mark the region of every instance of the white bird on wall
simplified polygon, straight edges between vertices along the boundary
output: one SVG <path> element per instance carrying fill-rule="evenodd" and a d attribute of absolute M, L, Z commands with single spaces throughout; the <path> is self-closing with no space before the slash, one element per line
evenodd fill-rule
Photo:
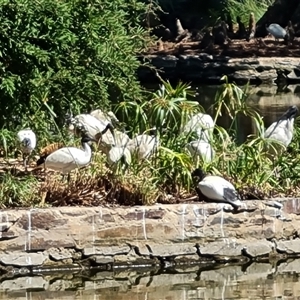
<path fill-rule="evenodd" d="M 202 140 L 196 140 L 190 142 L 186 145 L 186 149 L 188 152 L 192 157 L 195 164 L 196 165 L 198 165 L 201 158 L 204 162 L 208 163 L 212 161 L 214 157 L 215 153 L 210 143 Z"/>
<path fill-rule="evenodd" d="M 211 116 L 207 114 L 201 113 L 199 113 L 193 116 L 192 116 L 190 120 L 184 125 L 181 131 L 186 134 L 195 133 L 199 139 L 203 140 L 204 141 L 209 142 L 212 136 L 212 135 L 214 128 L 214 122 Z"/>
<path fill-rule="evenodd" d="M 22 129 L 24 130 L 20 130 L 17 134 L 17 138 L 21 145 L 21 149 L 23 157 L 23 162 L 25 170 L 26 172 L 27 170 L 27 163 L 30 155 L 35 148 L 36 146 L 36 136 L 34 132 L 30 129 Z"/>
<path fill-rule="evenodd" d="M 264 137 L 265 138 L 269 139 L 274 140 L 280 143 L 286 148 L 291 142 L 293 137 L 294 123 L 295 116 L 296 116 L 298 112 L 298 108 L 294 105 L 293 105 L 276 121 L 274 122 L 265 130 Z M 281 148 L 283 148 L 278 145 L 277 149 L 280 153 Z"/>
<path fill-rule="evenodd" d="M 235 188 L 230 182 L 219 176 L 213 175 L 208 175 L 204 173 L 202 169 L 198 168 L 191 173 L 192 177 L 196 178 L 196 176 L 199 180 L 196 185 L 196 190 L 200 198 L 203 195 L 208 198 L 208 199 L 231 204 L 235 208 L 241 207 L 242 203 L 238 194 Z"/>

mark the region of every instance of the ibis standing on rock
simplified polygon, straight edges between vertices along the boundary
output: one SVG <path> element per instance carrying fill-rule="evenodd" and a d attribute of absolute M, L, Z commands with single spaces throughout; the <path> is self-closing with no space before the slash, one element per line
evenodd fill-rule
<path fill-rule="evenodd" d="M 294 106 L 290 106 L 288 110 L 276 121 L 271 124 L 266 130 L 264 134 L 264 138 L 271 139 L 276 141 L 282 144 L 286 149 L 291 142 L 293 137 L 294 123 L 295 116 L 297 115 L 298 111 L 298 110 L 297 106 L 293 105 Z"/>
<path fill-rule="evenodd" d="M 34 132 L 30 129 L 22 129 L 24 130 L 20 130 L 17 134 L 18 141 L 20 142 L 21 146 L 22 153 L 23 157 L 23 162 L 25 170 L 26 172 L 27 170 L 27 163 L 30 155 L 35 148 L 36 146 L 36 136 Z"/>
<path fill-rule="evenodd" d="M 242 202 L 240 201 L 240 197 L 233 185 L 222 177 L 218 176 L 205 174 L 203 170 L 198 168 L 191 173 L 192 177 L 198 179 L 196 186 L 196 190 L 199 196 L 199 197 L 204 196 L 210 200 L 219 202 L 223 202 L 231 204 L 235 209 L 241 206 Z"/>

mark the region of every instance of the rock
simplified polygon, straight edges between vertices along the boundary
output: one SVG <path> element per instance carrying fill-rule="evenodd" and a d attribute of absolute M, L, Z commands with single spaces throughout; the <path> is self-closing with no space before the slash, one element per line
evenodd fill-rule
<path fill-rule="evenodd" d="M 194 244 L 187 243 L 183 243 L 181 244 L 149 244 L 148 247 L 151 254 L 151 255 L 161 257 L 166 257 L 184 255 L 191 255 L 196 253 L 196 248 Z"/>
<path fill-rule="evenodd" d="M 142 61 L 146 60 L 155 67 L 165 71 L 160 75 L 164 78 L 189 81 L 193 80 L 200 81 L 214 80 L 220 81 L 224 74 L 228 75 L 229 80 L 235 80 L 239 82 L 249 82 L 255 84 L 259 83 L 274 84 L 278 80 L 281 73 L 287 74 L 287 83 L 300 83 L 300 69 L 297 57 L 288 59 L 280 57 L 238 58 L 222 57 L 201 53 L 196 55 L 170 55 L 166 56 L 154 55 L 148 55 L 140 57 Z M 151 69 L 142 67 L 138 70 L 138 74 L 141 81 L 155 80 L 155 75 Z"/>
<path fill-rule="evenodd" d="M 31 253 L 17 252 L 13 252 L 8 254 L 2 253 L 0 255 L 0 262 L 5 265 L 14 266 L 35 266 L 42 265 L 44 261 L 48 258 L 46 254 L 44 253 Z"/>
<path fill-rule="evenodd" d="M 119 254 L 128 254 L 131 248 L 127 245 L 121 245 L 119 246 L 103 246 L 87 247 L 83 249 L 83 254 L 86 256 L 95 255 L 104 255 L 113 256 Z"/>
<path fill-rule="evenodd" d="M 260 241 L 248 242 L 246 247 L 245 248 L 246 252 L 252 257 L 255 257 L 268 256 L 271 251 L 272 253 L 272 249 L 273 245 L 272 243 L 265 240 Z"/>
<path fill-rule="evenodd" d="M 280 241 L 276 242 L 276 249 L 280 251 L 281 252 L 285 252 L 289 254 L 299 254 L 300 252 L 300 239 L 294 239 L 296 240 Z"/>
<path fill-rule="evenodd" d="M 32 277 L 20 277 L 8 280 L 6 280 L 0 283 L 0 289 L 4 291 L 6 290 L 11 291 L 16 291 L 25 290 L 29 288 L 33 290 L 47 290 L 49 285 L 49 284 L 43 277 L 39 276 L 36 276 Z"/>
<path fill-rule="evenodd" d="M 2 228 L 6 228 L 0 239 L 0 262 L 3 266 L 26 267 L 30 271 L 34 265 L 41 272 L 46 269 L 69 265 L 73 268 L 79 268 L 73 261 L 80 263 L 92 256 L 97 258 L 98 264 L 114 261 L 113 266 L 145 265 L 150 266 L 158 264 L 160 259 L 166 257 L 174 259 L 180 263 L 195 261 L 221 259 L 237 259 L 262 256 L 267 258 L 272 249 L 272 244 L 268 240 L 274 239 L 278 241 L 278 250 L 294 257 L 300 255 L 299 233 L 300 219 L 297 199 L 271 199 L 284 206 L 280 209 L 263 205 L 263 209 L 256 207 L 263 201 L 244 201 L 245 209 L 233 212 L 231 206 L 218 203 L 203 203 L 147 206 L 143 207 L 93 208 L 72 207 L 26 210 L 8 210 L 0 214 L 0 222 L 2 217 Z M 202 256 L 198 259 L 196 245 L 198 245 Z M 241 68 L 251 64 L 248 60 Z M 242 247 L 246 247 L 243 252 L 246 256 L 241 255 Z M 222 59 L 217 62 L 222 64 Z"/>
<path fill-rule="evenodd" d="M 114 258 L 112 256 L 96 255 L 94 256 L 92 256 L 91 259 L 97 264 L 113 264 L 114 262 Z"/>
<path fill-rule="evenodd" d="M 62 260 L 72 258 L 75 251 L 74 249 L 56 248 L 51 248 L 47 250 L 47 252 L 52 259 L 57 260 L 55 261 Z"/>
<path fill-rule="evenodd" d="M 222 240 L 206 244 L 207 245 L 201 246 L 199 248 L 201 255 L 214 255 L 232 257 L 236 257 L 241 256 L 241 251 L 245 245 L 247 241 L 238 241 L 230 239 L 222 239 Z"/>

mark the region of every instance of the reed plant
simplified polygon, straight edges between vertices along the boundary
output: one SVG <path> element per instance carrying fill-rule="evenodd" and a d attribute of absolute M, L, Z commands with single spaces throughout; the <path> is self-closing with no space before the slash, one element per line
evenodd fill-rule
<path fill-rule="evenodd" d="M 277 146 L 274 141 L 264 138 L 265 125 L 263 119 L 255 109 L 248 105 L 248 86 L 240 87 L 227 81 L 226 76 L 216 95 L 213 105 L 215 128 L 210 142 L 216 153 L 215 157 L 212 162 L 208 163 L 200 161 L 197 166 L 191 157 L 185 149 L 186 144 L 196 138 L 191 134 L 183 133 L 182 128 L 193 115 L 204 111 L 203 107 L 194 99 L 195 95 L 188 84 L 179 82 L 174 88 L 168 81 L 161 80 L 161 85 L 157 91 L 149 93 L 148 101 L 133 100 L 129 101 L 123 101 L 116 105 L 115 110 L 123 119 L 124 123 L 128 124 L 127 128 L 131 137 L 145 132 L 153 127 L 157 128 L 160 141 L 160 149 L 150 158 L 142 161 L 134 158 L 131 164 L 126 168 L 118 168 L 117 172 L 107 166 L 105 156 L 96 150 L 90 165 L 79 172 L 75 172 L 69 185 L 52 173 L 47 173 L 45 182 L 40 180 L 42 175 L 25 175 L 22 179 L 14 177 L 13 173 L 2 175 L 0 183 L 1 187 L 1 202 L 3 206 L 16 205 L 14 206 L 39 205 L 96 205 L 116 204 L 133 205 L 137 204 L 149 205 L 157 202 L 168 203 L 181 202 L 195 194 L 191 173 L 195 168 L 200 167 L 210 173 L 223 176 L 232 182 L 244 199 L 259 199 L 280 196 L 299 196 L 300 170 L 299 160 L 300 156 L 299 142 L 300 132 L 298 126 L 300 119 L 296 119 L 295 137 L 288 149 L 276 153 Z M 238 139 L 238 133 L 240 129 L 240 119 L 241 115 L 251 118 L 256 131 L 248 137 L 242 144 Z M 225 114 L 230 117 L 230 123 L 227 129 L 218 125 L 218 119 Z M 2 136 L 2 141 L 6 140 L 6 147 L 11 147 L 11 136 Z M 274 147 L 273 155 L 270 155 L 269 147 Z"/>

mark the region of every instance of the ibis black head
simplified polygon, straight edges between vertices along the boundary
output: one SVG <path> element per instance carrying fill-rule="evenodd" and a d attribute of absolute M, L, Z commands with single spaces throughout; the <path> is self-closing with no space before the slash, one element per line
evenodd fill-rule
<path fill-rule="evenodd" d="M 200 168 L 198 168 L 194 170 L 191 174 L 192 177 L 198 177 L 200 180 L 201 181 L 206 175 L 204 171 Z"/>
<path fill-rule="evenodd" d="M 149 134 L 152 135 L 156 136 L 158 131 L 156 127 L 154 127 L 149 130 Z"/>
<path fill-rule="evenodd" d="M 45 163 L 47 156 L 45 155 L 43 156 L 42 156 L 37 160 L 36 165 L 39 166 Z"/>
<path fill-rule="evenodd" d="M 70 125 L 72 121 L 73 117 L 73 115 L 71 111 L 68 111 L 65 115 L 65 119 L 67 124 Z"/>
<path fill-rule="evenodd" d="M 110 123 L 108 123 L 105 128 L 106 129 L 102 130 L 101 135 L 105 134 L 109 129 L 113 135 L 114 133 L 114 129 L 115 129 L 113 125 Z"/>
<path fill-rule="evenodd" d="M 87 135 L 83 135 L 81 139 L 81 143 L 84 144 L 82 143 L 86 143 L 90 142 L 95 141 L 94 139 Z"/>
<path fill-rule="evenodd" d="M 29 138 L 24 138 L 22 141 L 23 146 L 25 147 L 29 147 L 31 144 L 31 142 Z"/>
<path fill-rule="evenodd" d="M 293 105 L 294 106 L 290 106 L 288 110 L 284 113 L 280 119 L 281 120 L 287 119 L 291 119 L 295 118 L 296 114 L 297 116 L 298 110 L 297 106 Z"/>

